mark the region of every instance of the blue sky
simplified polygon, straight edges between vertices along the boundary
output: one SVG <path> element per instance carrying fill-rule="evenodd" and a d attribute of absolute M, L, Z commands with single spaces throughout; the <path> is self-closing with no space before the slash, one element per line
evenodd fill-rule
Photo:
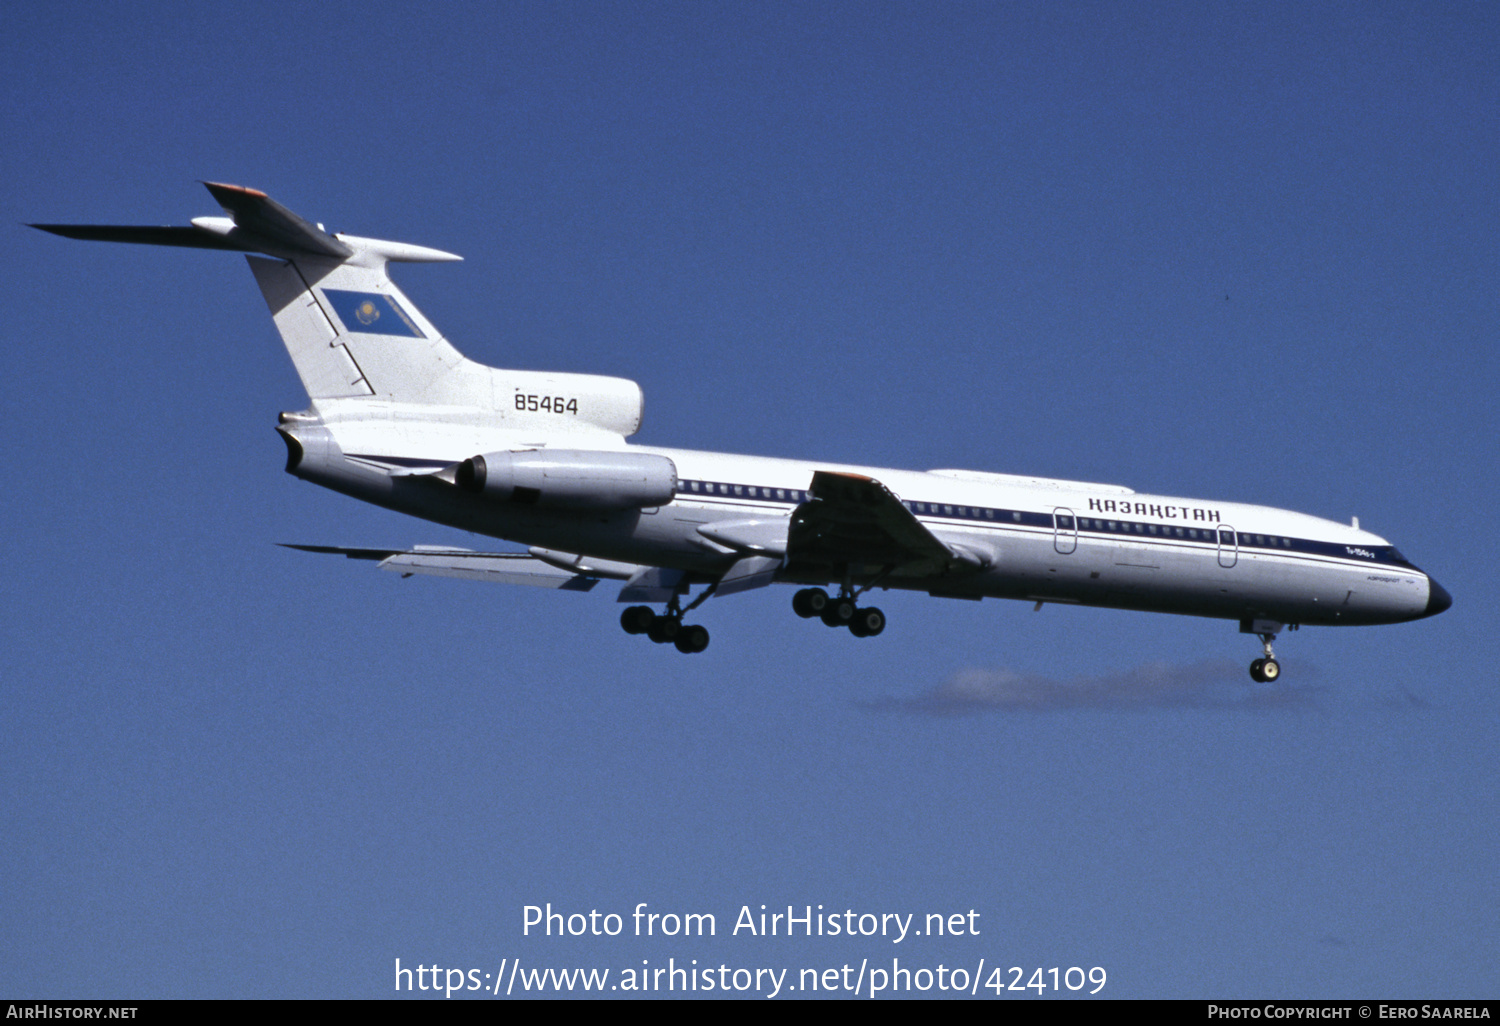
<path fill-rule="evenodd" d="M 1500 897 L 1494 556 L 1497 197 L 1500 19 L 1493 5 L 713 4 L 301 5 L 250 18 L 224 5 L 158 4 L 114 12 L 64 2 L 12 11 L 0 45 L 3 298 L 4 521 L 13 546 L 2 578 L 0 993 L 16 996 L 385 997 L 396 963 L 458 968 L 683 965 L 800 969 L 868 965 L 1105 968 L 1114 997 L 1494 997 Z M 1454 594 L 1450 612 L 1416 624 L 1283 635 L 1283 685 L 1253 687 L 1244 669 L 1259 645 L 1219 621 L 887 594 L 888 631 L 865 642 L 797 619 L 779 587 L 707 604 L 712 648 L 690 659 L 622 634 L 610 587 L 583 596 L 393 576 L 273 544 L 485 543 L 343 498 L 285 476 L 274 415 L 306 400 L 239 256 L 67 242 L 20 227 L 25 221 L 172 224 L 217 212 L 200 179 L 252 185 L 328 228 L 453 250 L 464 264 L 397 268 L 400 285 L 468 356 L 499 366 L 620 374 L 646 391 L 643 443 L 911 468 L 958 467 L 1117 482 L 1144 491 L 1273 505 L 1360 524 L 1388 538 Z M 978 937 L 754 938 L 730 932 L 741 906 L 885 913 L 980 912 Z M 715 914 L 713 938 L 523 937 L 524 906 Z"/>

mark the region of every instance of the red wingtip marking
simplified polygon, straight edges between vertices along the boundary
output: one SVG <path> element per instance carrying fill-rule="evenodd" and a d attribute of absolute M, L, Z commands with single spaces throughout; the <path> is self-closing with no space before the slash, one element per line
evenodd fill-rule
<path fill-rule="evenodd" d="M 253 198 L 264 199 L 268 198 L 266 193 L 262 191 L 250 188 L 227 183 L 205 182 L 204 184 L 211 187 L 240 193 Z"/>

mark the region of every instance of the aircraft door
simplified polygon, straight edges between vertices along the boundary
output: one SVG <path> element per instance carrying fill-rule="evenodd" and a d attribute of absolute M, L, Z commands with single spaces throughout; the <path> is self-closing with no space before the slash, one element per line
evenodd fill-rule
<path fill-rule="evenodd" d="M 1077 544 L 1077 522 L 1072 510 L 1064 507 L 1056 507 L 1054 511 L 1054 548 L 1061 554 L 1070 554 L 1075 551 Z"/>
<path fill-rule="evenodd" d="M 1234 530 L 1231 526 L 1221 524 L 1218 529 L 1218 561 L 1220 566 L 1227 568 L 1235 566 L 1237 562 L 1237 538 Z"/>

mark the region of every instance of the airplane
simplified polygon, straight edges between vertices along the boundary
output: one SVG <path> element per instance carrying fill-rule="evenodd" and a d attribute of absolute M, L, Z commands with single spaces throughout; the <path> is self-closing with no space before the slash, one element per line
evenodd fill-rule
<path fill-rule="evenodd" d="M 603 580 L 622 580 L 623 630 L 691 654 L 708 648 L 709 631 L 684 619 L 707 600 L 779 583 L 800 585 L 791 602 L 795 614 L 866 638 L 883 633 L 886 615 L 861 599 L 875 589 L 897 589 L 956 599 L 1004 598 L 1226 619 L 1263 643 L 1249 673 L 1260 684 L 1281 677 L 1272 644 L 1283 628 L 1388 624 L 1434 616 L 1452 606 L 1449 593 L 1384 539 L 1358 527 L 1271 507 L 1136 493 L 1124 486 L 957 469 L 922 472 L 630 445 L 641 424 L 643 395 L 636 382 L 613 377 L 492 368 L 463 357 L 390 280 L 389 263 L 459 261 L 455 254 L 421 246 L 327 232 L 253 188 L 204 182 L 227 216 L 195 218 L 185 227 L 32 224 L 67 238 L 239 251 L 245 255 L 311 402 L 306 410 L 279 414 L 292 475 L 379 506 L 528 547 L 525 553 L 420 545 L 407 550 L 307 545 L 292 548 L 374 562 L 391 571 L 587 591 Z"/>

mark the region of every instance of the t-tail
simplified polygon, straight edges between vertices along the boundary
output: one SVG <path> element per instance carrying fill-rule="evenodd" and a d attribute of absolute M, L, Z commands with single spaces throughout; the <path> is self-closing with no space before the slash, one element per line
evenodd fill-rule
<path fill-rule="evenodd" d="M 389 262 L 456 262 L 460 256 L 428 247 L 334 233 L 307 221 L 258 190 L 221 183 L 204 183 L 228 216 L 194 218 L 189 227 L 154 227 L 38 224 L 34 227 L 69 238 L 225 250 L 244 252 L 312 404 L 309 418 L 331 430 L 340 448 L 351 455 L 373 445 L 385 456 L 423 463 L 467 458 L 477 451 L 542 443 L 553 437 L 593 436 L 597 443 L 620 443 L 639 428 L 643 398 L 635 382 L 603 376 L 503 370 L 474 362 L 457 351 L 388 277 Z M 376 412 L 384 425 L 404 421 L 406 429 L 377 439 L 363 437 Z"/>

